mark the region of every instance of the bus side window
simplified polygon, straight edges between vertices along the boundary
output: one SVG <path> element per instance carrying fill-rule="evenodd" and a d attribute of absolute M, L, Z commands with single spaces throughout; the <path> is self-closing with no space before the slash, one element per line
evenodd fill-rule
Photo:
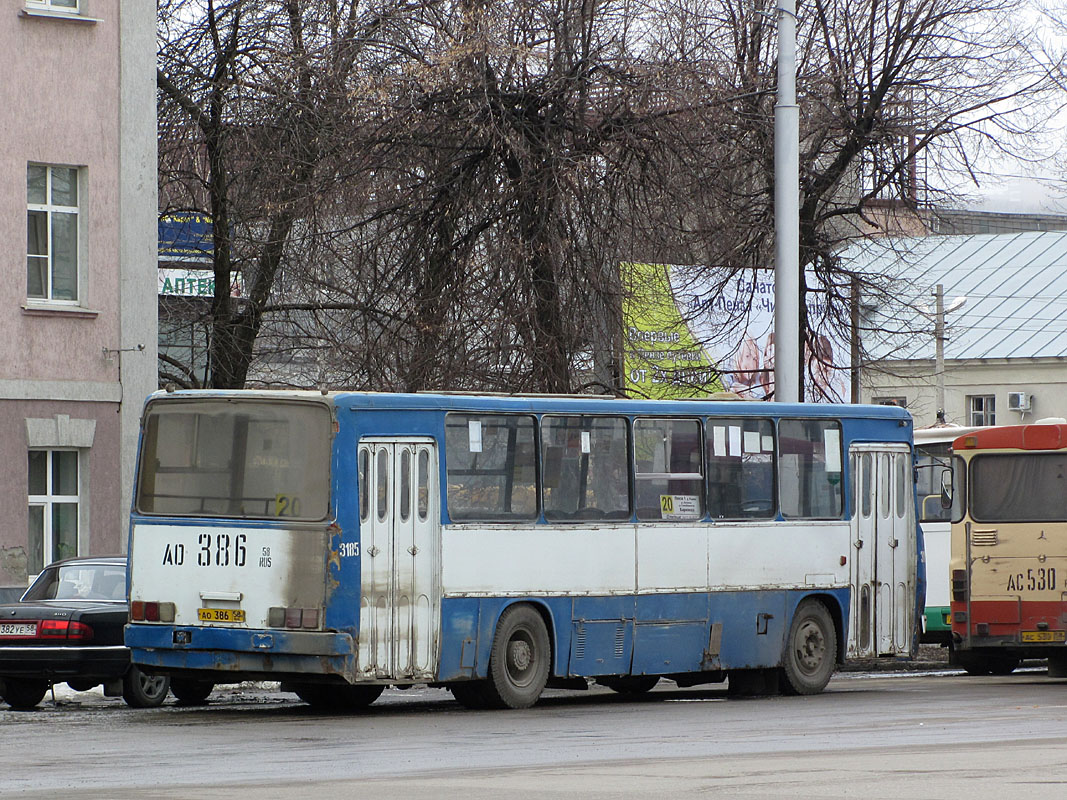
<path fill-rule="evenodd" d="M 779 485 L 781 508 L 784 517 L 795 519 L 832 519 L 841 517 L 843 509 L 842 477 L 841 427 L 839 422 L 831 420 L 783 419 L 779 425 Z"/>
<path fill-rule="evenodd" d="M 512 414 L 477 414 L 452 412 L 445 417 L 445 451 L 447 467 L 447 498 L 449 514 L 454 521 L 477 521 L 534 520 L 538 515 L 536 422 L 532 416 Z"/>
<path fill-rule="evenodd" d="M 630 499 L 628 465 L 628 424 L 624 417 L 546 416 L 541 420 L 543 509 L 547 521 L 595 520 L 606 519 L 621 520 L 630 518 Z"/>
<path fill-rule="evenodd" d="M 774 518 L 776 511 L 775 490 L 774 431 L 773 422 L 768 419 L 711 418 L 706 421 L 706 451 L 709 495 L 708 506 L 712 519 L 761 519 Z"/>
<path fill-rule="evenodd" d="M 639 520 L 697 520 L 704 516 L 704 484 L 701 452 L 702 442 L 699 419 L 642 419 L 634 420 L 635 484 L 637 515 Z"/>

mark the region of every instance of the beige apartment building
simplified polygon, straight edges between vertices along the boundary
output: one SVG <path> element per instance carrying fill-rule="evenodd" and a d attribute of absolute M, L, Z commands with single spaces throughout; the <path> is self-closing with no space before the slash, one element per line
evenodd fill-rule
<path fill-rule="evenodd" d="M 0 530 L 0 600 L 17 595 L 47 562 L 72 555 L 115 553 L 124 551 L 140 409 L 157 382 L 155 4 L 144 0 L 9 0 L 0 7 L 0 240 L 10 244 L 0 253 L 6 278 L 0 287 L 0 505 L 5 524 Z"/>
<path fill-rule="evenodd" d="M 911 305 L 909 310 L 866 307 L 864 342 L 873 359 L 861 372 L 861 401 L 900 405 L 910 410 L 919 428 L 936 424 L 940 409 L 946 422 L 966 426 L 1031 423 L 1043 418 L 1067 418 L 1067 230 L 1041 230 L 856 241 L 842 255 L 852 266 L 893 278 L 898 300 Z M 942 321 L 939 365 L 935 290 L 942 287 Z"/>

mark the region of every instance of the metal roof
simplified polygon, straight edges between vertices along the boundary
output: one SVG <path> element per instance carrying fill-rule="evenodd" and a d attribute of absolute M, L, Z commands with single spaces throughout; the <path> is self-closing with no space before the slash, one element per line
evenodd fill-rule
<path fill-rule="evenodd" d="M 912 308 L 883 306 L 865 307 L 870 325 L 878 330 L 862 334 L 869 355 L 879 359 L 932 359 L 934 354 L 934 286 L 941 284 L 946 309 L 959 297 L 966 297 L 964 305 L 946 314 L 945 359 L 979 359 L 1067 357 L 1067 231 L 1047 231 L 989 235 L 939 236 L 867 240 L 849 245 L 841 254 L 844 268 L 888 277 L 895 298 Z M 927 330 L 929 335 L 915 334 Z"/>

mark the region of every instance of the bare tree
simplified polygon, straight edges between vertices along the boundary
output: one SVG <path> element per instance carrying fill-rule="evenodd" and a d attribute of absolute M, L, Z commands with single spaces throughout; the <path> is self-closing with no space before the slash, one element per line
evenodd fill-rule
<path fill-rule="evenodd" d="M 161 194 L 175 207 L 206 209 L 214 218 L 216 291 L 211 310 L 210 383 L 236 387 L 249 380 L 389 389 L 619 390 L 618 378 L 588 365 L 618 348 L 623 262 L 702 264 L 707 299 L 742 272 L 756 273 L 772 264 L 774 49 L 772 5 L 740 0 L 527 0 L 499 5 L 460 0 L 361 3 L 336 0 L 167 0 L 160 5 Z M 911 209 L 936 193 L 935 167 L 975 170 L 974 140 L 1002 143 L 1007 133 L 1025 138 L 1050 74 L 1024 35 L 1008 22 L 1015 0 L 813 0 L 801 4 L 801 268 L 817 273 L 829 323 L 843 333 L 854 326 L 857 296 L 894 298 L 884 279 L 840 263 L 840 243 L 875 225 L 879 206 Z M 246 296 L 236 301 L 227 290 L 233 270 L 244 274 Z M 250 370 L 255 354 L 281 362 L 281 371 Z M 817 354 L 811 323 L 802 309 L 803 341 Z M 724 337 L 743 322 L 743 311 L 721 320 Z"/>
<path fill-rule="evenodd" d="M 314 220 L 316 200 L 339 179 L 320 167 L 352 142 L 347 135 L 349 79 L 366 44 L 382 26 L 389 6 L 363 11 L 357 2 L 286 0 L 253 3 L 246 0 L 164 0 L 158 5 L 161 30 L 158 76 L 163 163 L 160 176 L 167 204 L 207 210 L 213 222 L 215 291 L 210 312 L 209 384 L 216 387 L 241 387 L 246 379 L 254 347 L 294 226 Z M 231 296 L 234 272 L 242 273 L 245 290 L 241 298 Z"/>

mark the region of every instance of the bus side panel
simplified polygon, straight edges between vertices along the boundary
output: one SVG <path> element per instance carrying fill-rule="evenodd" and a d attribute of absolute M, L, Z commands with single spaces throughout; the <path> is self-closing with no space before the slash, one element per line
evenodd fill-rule
<path fill-rule="evenodd" d="M 705 663 L 709 642 L 709 596 L 706 592 L 696 593 L 638 595 L 632 673 L 637 674 L 662 674 L 699 671 L 710 667 Z"/>
<path fill-rule="evenodd" d="M 476 677 L 476 672 L 481 630 L 480 624 L 481 600 L 477 598 L 447 598 L 442 601 L 441 645 L 438 674 L 440 680 L 445 681 Z"/>
<path fill-rule="evenodd" d="M 718 655 L 720 669 L 777 667 L 781 662 L 784 638 L 790 622 L 786 617 L 786 591 L 757 591 L 753 592 L 729 592 L 717 593 L 711 596 L 711 622 L 721 625 L 721 649 Z"/>
<path fill-rule="evenodd" d="M 569 647 L 564 649 L 562 631 L 557 637 L 562 655 L 569 656 L 564 669 L 560 669 L 560 659 L 556 661 L 558 674 L 589 677 L 630 673 L 635 643 L 634 619 L 636 606 L 634 596 L 620 596 L 598 597 L 581 596 L 573 598 L 570 616 Z"/>
<path fill-rule="evenodd" d="M 443 681 L 470 678 L 484 678 L 488 676 L 489 662 L 498 619 L 506 607 L 518 601 L 534 605 L 544 617 L 553 651 L 552 675 L 565 675 L 571 646 L 570 638 L 571 630 L 570 622 L 572 599 L 567 597 L 513 598 L 471 598 L 453 597 L 442 600 L 442 633 L 438 680 Z"/>

